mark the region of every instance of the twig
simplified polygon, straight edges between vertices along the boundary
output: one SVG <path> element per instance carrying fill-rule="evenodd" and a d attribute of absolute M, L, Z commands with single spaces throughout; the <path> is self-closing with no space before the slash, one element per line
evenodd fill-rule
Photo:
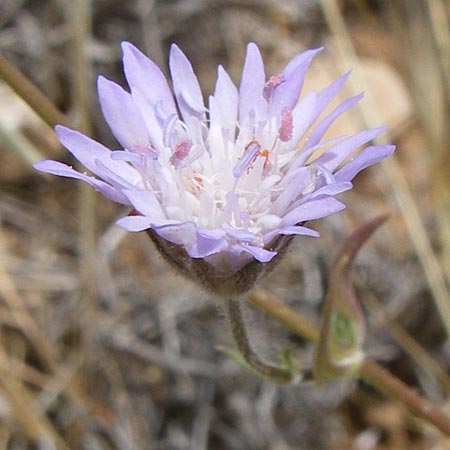
<path fill-rule="evenodd" d="M 68 120 L 40 90 L 0 52 L 0 76 L 51 128 L 58 124 L 68 125 Z"/>
<path fill-rule="evenodd" d="M 362 364 L 359 373 L 359 377 L 367 382 L 380 391 L 395 398 L 408 407 L 409 411 L 431 423 L 443 433 L 450 435 L 450 417 L 444 413 L 437 407 L 425 398 L 421 396 L 374 361 L 367 357 Z M 281 323 L 287 328 L 305 339 L 316 342 L 319 336 L 319 331 L 317 326 L 283 303 L 274 296 L 260 289 L 255 289 L 248 295 L 248 299 L 256 306 Z"/>
<path fill-rule="evenodd" d="M 369 309 L 375 316 L 379 322 L 386 327 L 390 335 L 398 344 L 416 363 L 421 369 L 427 372 L 438 381 L 446 391 L 450 395 L 450 377 L 446 370 L 415 340 L 413 336 L 406 331 L 394 318 L 390 318 L 385 312 L 380 303 L 373 293 L 366 291 L 362 297 L 362 302 L 369 307 Z"/>

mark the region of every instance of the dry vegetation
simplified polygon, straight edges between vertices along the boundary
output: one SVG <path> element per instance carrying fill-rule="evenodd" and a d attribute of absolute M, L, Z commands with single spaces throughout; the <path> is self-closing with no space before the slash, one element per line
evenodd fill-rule
<path fill-rule="evenodd" d="M 337 382 L 320 389 L 308 382 L 282 388 L 246 373 L 216 349 L 231 342 L 219 305 L 205 293 L 173 273 L 158 256 L 145 235 L 126 235 L 111 223 L 126 211 L 80 188 L 74 181 L 45 177 L 31 169 L 31 161 L 50 156 L 70 160 L 57 143 L 52 132 L 5 84 L 0 83 L 0 449 L 171 450 L 413 450 L 450 448 L 450 442 L 431 427 L 411 416 L 401 404 L 382 396 L 358 381 Z M 450 299 L 450 151 L 449 147 L 450 69 L 449 5 L 444 0 L 354 1 L 270 0 L 92 0 L 0 0 L 0 49 L 78 126 L 105 143 L 115 145 L 100 115 L 94 87 L 96 73 L 123 83 L 118 42 L 130 39 L 164 67 L 169 44 L 175 40 L 189 55 L 207 95 L 214 85 L 216 64 L 223 63 L 238 81 L 246 42 L 253 39 L 261 46 L 270 71 L 276 72 L 288 57 L 307 47 L 325 44 L 327 49 L 313 66 L 307 88 L 319 87 L 352 65 L 355 70 L 346 94 L 367 86 L 362 108 L 338 123 L 334 132 L 385 122 L 398 149 L 395 159 L 359 177 L 354 192 L 342 196 L 349 209 L 318 224 L 322 239 L 298 238 L 280 267 L 264 283 L 264 287 L 303 314 L 317 322 L 325 289 L 324 278 L 334 247 L 364 219 L 390 209 L 392 217 L 359 256 L 354 278 L 368 318 L 367 352 L 438 405 L 448 409 L 450 389 L 448 332 L 450 320 L 446 313 Z M 311 348 L 250 306 L 247 312 L 258 349 L 269 356 L 282 346 L 290 346 L 306 368 L 311 364 Z"/>

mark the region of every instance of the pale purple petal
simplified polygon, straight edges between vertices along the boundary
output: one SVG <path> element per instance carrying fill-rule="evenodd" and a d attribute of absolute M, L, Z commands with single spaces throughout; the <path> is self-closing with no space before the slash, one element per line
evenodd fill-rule
<path fill-rule="evenodd" d="M 276 257 L 277 252 L 267 250 L 256 246 L 237 244 L 231 246 L 231 250 L 234 252 L 238 252 L 242 251 L 247 253 L 254 257 L 257 261 L 264 262 L 269 262 L 275 255 Z"/>
<path fill-rule="evenodd" d="M 303 97 L 294 109 L 292 113 L 294 117 L 294 137 L 292 142 L 296 143 L 307 130 L 318 118 L 323 111 L 336 95 L 342 87 L 350 74 L 350 72 L 348 72 L 335 80 L 328 86 L 317 94 L 314 92 L 310 92 Z M 314 143 L 308 138 L 302 148 L 303 152 L 317 145 L 319 143 Z M 299 124 L 295 124 L 297 120 Z"/>
<path fill-rule="evenodd" d="M 238 113 L 239 97 L 238 91 L 228 74 L 221 65 L 218 68 L 218 75 L 214 93 L 214 97 L 221 115 L 221 121 L 222 127 L 229 130 L 233 138 L 236 126 Z"/>
<path fill-rule="evenodd" d="M 133 216 L 128 216 L 121 218 L 116 221 L 116 224 L 121 227 L 128 231 L 133 232 L 139 232 L 148 229 L 152 228 L 152 220 L 148 217 L 135 215 Z"/>
<path fill-rule="evenodd" d="M 128 199 L 118 190 L 103 181 L 79 172 L 75 170 L 71 167 L 61 162 L 50 160 L 42 160 L 33 164 L 33 167 L 38 170 L 43 172 L 55 175 L 77 179 L 86 182 L 103 195 L 113 201 L 124 204 L 129 204 Z"/>
<path fill-rule="evenodd" d="M 153 106 L 160 102 L 165 114 L 169 114 L 176 113 L 176 108 L 172 93 L 167 83 L 165 76 L 155 63 L 142 53 L 135 46 L 128 42 L 122 42 L 124 71 L 129 85 L 132 91 L 136 89 L 139 90 L 149 103 Z"/>
<path fill-rule="evenodd" d="M 326 169 L 333 171 L 342 163 L 359 147 L 365 144 L 377 136 L 387 128 L 383 126 L 381 127 L 365 130 L 347 138 L 331 147 L 322 155 L 318 159 L 314 161 L 315 164 L 323 166 Z"/>
<path fill-rule="evenodd" d="M 96 161 L 99 160 L 107 167 L 131 183 L 140 178 L 139 173 L 128 164 L 122 161 L 115 161 L 111 159 L 111 151 L 99 143 L 80 133 L 74 130 L 58 125 L 55 130 L 59 140 L 72 154 L 79 161 L 89 170 L 95 174 L 98 168 Z"/>
<path fill-rule="evenodd" d="M 281 228 L 276 229 L 264 235 L 264 242 L 267 246 L 277 235 L 302 235 L 314 237 L 318 237 L 321 235 L 317 231 L 307 227 L 298 225 L 288 226 Z"/>
<path fill-rule="evenodd" d="M 380 161 L 393 153 L 395 149 L 395 145 L 378 145 L 374 146 L 369 146 L 360 152 L 342 168 L 335 173 L 335 177 L 337 181 L 344 181 L 353 179 L 360 171 Z"/>
<path fill-rule="evenodd" d="M 225 250 L 228 248 L 228 244 L 225 238 L 226 233 L 222 230 L 203 230 L 197 230 L 196 241 L 193 246 L 188 252 L 191 257 L 196 258 L 202 258 Z"/>
<path fill-rule="evenodd" d="M 223 230 L 231 237 L 238 241 L 245 242 L 252 242 L 255 238 L 255 234 L 251 232 L 250 231 L 237 229 L 227 224 L 223 224 Z"/>
<path fill-rule="evenodd" d="M 108 183 L 120 190 L 129 188 L 133 189 L 135 187 L 117 173 L 110 169 L 100 160 L 95 160 L 96 169 L 95 173 L 98 174 L 96 175 Z"/>
<path fill-rule="evenodd" d="M 133 100 L 137 106 L 140 111 L 146 125 L 148 134 L 149 134 L 151 144 L 156 148 L 160 150 L 164 148 L 163 136 L 163 132 L 162 128 L 161 123 L 158 119 L 155 112 L 155 108 L 147 101 L 142 93 L 137 89 L 132 90 L 132 96 Z"/>
<path fill-rule="evenodd" d="M 189 117 L 194 114 L 199 118 L 203 117 L 205 109 L 201 89 L 196 76 L 195 75 L 191 64 L 187 58 L 177 45 L 171 44 L 169 63 L 172 77 L 174 90 L 182 117 L 185 121 L 189 121 Z"/>
<path fill-rule="evenodd" d="M 321 114 L 322 110 L 318 102 L 317 94 L 314 92 L 310 92 L 300 99 L 298 103 L 292 111 L 293 122 L 292 139 L 292 143 L 296 144 L 317 118 Z"/>
<path fill-rule="evenodd" d="M 149 143 L 149 138 L 145 123 L 138 108 L 129 93 L 115 83 L 100 76 L 97 82 L 99 97 L 103 114 L 112 132 L 120 144 L 125 148 L 132 149 L 134 145 L 145 145 Z"/>
<path fill-rule="evenodd" d="M 292 110 L 297 103 L 303 84 L 306 71 L 314 56 L 324 48 L 319 48 L 306 51 L 292 58 L 286 66 L 282 73 L 282 82 L 274 89 L 273 94 L 270 100 L 270 108 L 271 114 L 278 115 L 285 108 Z"/>
<path fill-rule="evenodd" d="M 344 204 L 332 197 L 316 200 L 308 202 L 297 207 L 284 216 L 281 225 L 284 226 L 294 225 L 311 220 L 322 218 L 345 208 Z"/>
<path fill-rule="evenodd" d="M 153 192 L 149 190 L 135 190 L 124 189 L 123 192 L 125 196 L 129 199 L 129 201 L 137 211 L 155 221 L 157 219 L 166 219 L 166 216 L 160 204 L 156 198 Z"/>
<path fill-rule="evenodd" d="M 274 202 L 271 211 L 271 213 L 278 215 L 282 215 L 290 205 L 310 182 L 311 178 L 309 168 L 303 166 L 286 176 L 282 183 L 283 190 L 279 196 Z"/>
<path fill-rule="evenodd" d="M 194 242 L 196 237 L 196 225 L 190 221 L 180 222 L 173 223 L 166 225 L 158 225 L 153 222 L 152 227 L 158 234 L 160 236 L 168 241 L 179 245 L 183 245 L 187 248 L 191 248 Z"/>
<path fill-rule="evenodd" d="M 247 51 L 239 91 L 239 123 L 245 127 L 249 120 L 251 111 L 254 111 L 256 121 L 265 120 L 267 113 L 267 103 L 263 96 L 263 91 L 265 83 L 265 75 L 263 61 L 259 50 L 255 43 L 250 43 L 247 47 Z"/>
<path fill-rule="evenodd" d="M 343 102 L 339 104 L 336 108 L 325 117 L 316 125 L 311 133 L 308 138 L 308 147 L 317 145 L 320 141 L 330 126 L 335 120 L 339 116 L 350 108 L 355 104 L 363 97 L 363 93 L 358 95 L 347 99 Z"/>
<path fill-rule="evenodd" d="M 326 185 L 316 190 L 310 194 L 308 194 L 304 197 L 309 201 L 315 199 L 322 196 L 333 196 L 346 191 L 350 190 L 353 186 L 350 181 L 344 181 L 340 182 L 336 182 L 332 184 Z"/>

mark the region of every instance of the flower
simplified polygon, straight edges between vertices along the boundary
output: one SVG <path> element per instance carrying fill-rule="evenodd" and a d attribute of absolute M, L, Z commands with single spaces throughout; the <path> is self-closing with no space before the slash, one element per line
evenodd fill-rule
<path fill-rule="evenodd" d="M 132 44 L 124 42 L 122 46 L 124 71 L 131 92 L 100 76 L 98 80 L 99 97 L 104 116 L 122 149 L 112 151 L 76 131 L 60 126 L 55 127 L 60 142 L 97 178 L 79 172 L 60 162 L 48 160 L 38 162 L 33 167 L 44 172 L 83 180 L 113 201 L 132 206 L 134 213 L 118 220 L 117 224 L 129 231 L 147 230 L 160 251 L 176 267 L 217 292 L 225 282 L 236 287 L 244 279 L 238 291 L 247 290 L 250 283 L 245 280 L 257 277 L 262 265 L 273 262 L 294 235 L 318 236 L 317 231 L 305 226 L 306 222 L 327 216 L 345 207 L 334 196 L 351 188 L 351 181 L 358 172 L 392 153 L 393 145 L 372 145 L 356 152 L 383 131 L 384 127 L 365 130 L 353 135 L 323 141 L 324 134 L 336 118 L 358 102 L 362 95 L 347 99 L 326 114 L 322 114 L 341 88 L 350 73 L 345 74 L 318 93 L 310 92 L 300 97 L 305 73 L 311 61 L 322 48 L 305 51 L 292 58 L 281 73 L 266 79 L 261 53 L 253 42 L 248 45 L 240 86 L 236 87 L 223 67 L 219 66 L 215 90 L 205 107 L 199 83 L 187 58 L 175 44 L 171 46 L 169 63 L 173 86 L 173 94 L 161 70 Z"/>

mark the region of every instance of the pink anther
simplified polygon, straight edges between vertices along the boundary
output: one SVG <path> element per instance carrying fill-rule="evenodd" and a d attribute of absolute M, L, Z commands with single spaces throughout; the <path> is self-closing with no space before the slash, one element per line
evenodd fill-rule
<path fill-rule="evenodd" d="M 175 149 L 170 159 L 170 161 L 175 167 L 179 167 L 180 163 L 186 158 L 190 151 L 192 147 L 192 143 L 188 140 L 184 140 L 175 145 Z"/>
<path fill-rule="evenodd" d="M 278 131 L 279 135 L 279 139 L 284 142 L 287 142 L 292 139 L 293 123 L 292 111 L 288 108 L 284 108 L 281 112 L 281 125 Z"/>
<path fill-rule="evenodd" d="M 284 81 L 284 78 L 282 74 L 278 74 L 270 77 L 268 81 L 265 84 L 263 90 L 263 95 L 266 100 L 267 100 L 272 96 L 274 89 Z"/>
<path fill-rule="evenodd" d="M 152 159 L 157 159 L 159 155 L 159 151 L 155 149 L 152 145 L 148 144 L 144 144 L 136 143 L 132 145 L 131 152 L 138 155 L 139 155 L 143 157 L 149 157 Z"/>

